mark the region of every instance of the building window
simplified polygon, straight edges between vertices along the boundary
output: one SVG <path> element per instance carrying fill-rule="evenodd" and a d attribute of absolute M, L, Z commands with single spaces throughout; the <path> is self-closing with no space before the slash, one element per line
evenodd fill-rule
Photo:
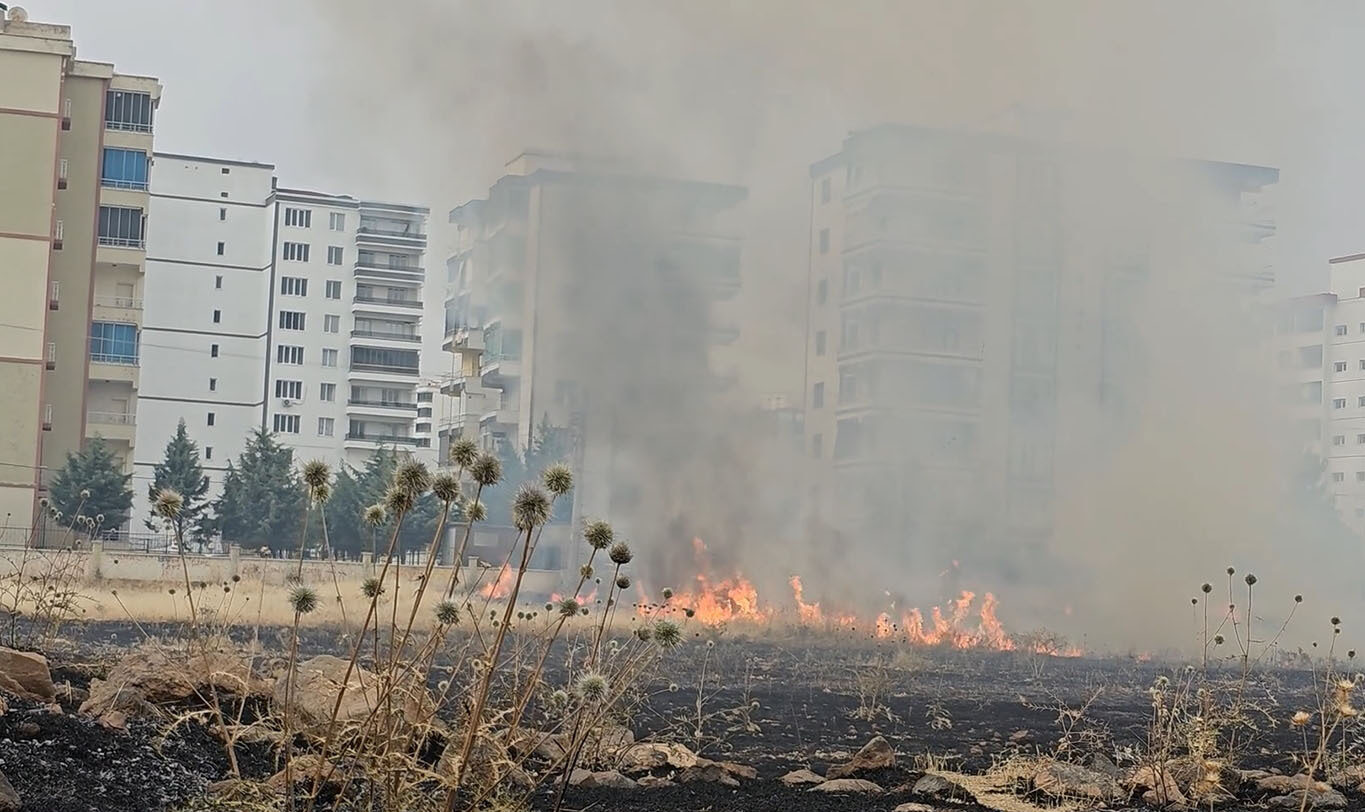
<path fill-rule="evenodd" d="M 826 255 L 829 251 L 830 243 L 830 234 L 828 228 L 820 230 L 819 235 L 819 252 Z"/>
<path fill-rule="evenodd" d="M 281 279 L 281 295 L 307 296 L 307 279 L 303 278 L 283 276 Z"/>
<path fill-rule="evenodd" d="M 1364 408 L 1365 408 L 1365 396 L 1358 396 L 1358 406 Z"/>
<path fill-rule="evenodd" d="M 1332 438 L 1332 446 L 1341 446 L 1345 445 L 1345 435 L 1334 435 Z"/>
<path fill-rule="evenodd" d="M 1345 398 L 1337 398 L 1333 400 L 1333 407 L 1336 409 L 1341 409 L 1346 408 L 1346 404 L 1347 402 Z"/>
<path fill-rule="evenodd" d="M 820 197 L 822 203 L 829 203 L 831 199 L 831 180 L 828 176 L 822 179 L 820 189 Z"/>
<path fill-rule="evenodd" d="M 1332 481 L 1335 483 L 1340 483 L 1344 482 L 1344 472 L 1333 472 L 1332 475 Z"/>
<path fill-rule="evenodd" d="M 222 191 L 221 193 L 220 191 L 220 197 L 223 198 L 228 198 L 230 194 L 226 191 Z"/>
<path fill-rule="evenodd" d="M 216 358 L 219 356 L 219 345 L 215 343 L 211 344 L 210 353 L 211 357 Z"/>
<path fill-rule="evenodd" d="M 222 167 L 221 170 L 221 174 L 225 175 L 230 174 L 230 168 L 226 167 Z"/>
<path fill-rule="evenodd" d="M 206 425 L 211 426 L 215 425 L 215 412 L 208 412 L 206 416 Z"/>
<path fill-rule="evenodd" d="M 1360 433 L 1362 434 L 1357 434 L 1357 444 L 1365 444 L 1365 433 Z"/>
<path fill-rule="evenodd" d="M 138 338 L 136 326 L 131 324 L 92 322 L 90 338 L 90 358 L 91 362 L 130 365 L 136 365 L 138 361 Z"/>
<path fill-rule="evenodd" d="M 273 414 L 273 430 L 277 433 L 299 434 L 301 420 L 300 415 Z"/>
<path fill-rule="evenodd" d="M 1347 371 L 1347 362 L 1343 361 L 1339 361 L 1334 363 L 1334 370 L 1339 373 Z"/>
<path fill-rule="evenodd" d="M 1348 329 L 1346 325 L 1337 325 L 1335 328 L 1335 336 L 1346 336 L 1348 333 Z"/>
<path fill-rule="evenodd" d="M 812 438 L 811 452 L 813 456 L 818 458 L 823 456 L 823 434 L 814 434 Z"/>
<path fill-rule="evenodd" d="M 302 381 L 295 380 L 277 379 L 275 382 L 275 397 L 280 398 L 296 400 L 302 400 Z"/>
<path fill-rule="evenodd" d="M 329 217 L 329 229 L 333 231 L 345 231 L 345 217 L 344 213 L 332 212 Z"/>
<path fill-rule="evenodd" d="M 319 397 L 321 402 L 334 402 L 336 393 L 336 385 L 333 383 L 321 383 Z"/>
<path fill-rule="evenodd" d="M 283 242 L 283 259 L 287 261 L 294 261 L 307 262 L 309 258 L 309 244 L 290 242 Z"/>
<path fill-rule="evenodd" d="M 225 256 L 225 242 L 219 241 L 216 245 L 216 252 L 217 256 Z"/>
<path fill-rule="evenodd" d="M 336 367 L 338 363 L 338 350 L 323 348 L 321 364 L 324 367 Z"/>
<path fill-rule="evenodd" d="M 216 391 L 217 387 L 217 378 L 209 378 L 208 387 L 209 391 Z"/>
<path fill-rule="evenodd" d="M 212 315 L 212 319 L 213 323 L 221 323 L 221 310 L 215 309 Z"/>
<path fill-rule="evenodd" d="M 108 90 L 106 94 L 105 113 L 105 125 L 107 129 L 143 132 L 150 132 L 152 128 L 153 105 L 150 94 L 119 90 Z"/>
<path fill-rule="evenodd" d="M 223 276 L 218 274 L 215 278 L 215 289 L 222 289 L 223 283 Z M 1361 363 L 1365 364 L 1365 362 Z"/>
<path fill-rule="evenodd" d="M 328 280 L 325 284 L 325 295 L 327 299 L 340 300 L 342 296 L 342 283 L 338 280 Z"/>
<path fill-rule="evenodd" d="M 343 248 L 338 246 L 329 246 L 327 250 L 327 264 L 332 265 L 339 266 L 343 264 Z"/>
<path fill-rule="evenodd" d="M 148 186 L 148 155 L 140 150 L 104 148 L 101 169 L 101 186 L 126 189 L 147 190 Z"/>
<path fill-rule="evenodd" d="M 279 316 L 279 329 L 296 330 L 301 331 L 305 329 L 305 313 L 294 311 L 280 311 Z"/>
<path fill-rule="evenodd" d="M 219 212 L 219 220 L 224 222 L 227 218 L 227 208 L 220 207 Z"/>
<path fill-rule="evenodd" d="M 824 382 L 818 382 L 813 385 L 812 392 L 812 408 L 823 408 L 824 394 Z"/>
<path fill-rule="evenodd" d="M 286 207 L 284 215 L 284 225 L 291 227 L 307 228 L 311 227 L 311 210 Z"/>
<path fill-rule="evenodd" d="M 304 350 L 303 346 L 283 345 L 277 346 L 277 363 L 283 364 L 300 365 L 304 364 Z"/>
<path fill-rule="evenodd" d="M 821 279 L 817 285 L 816 298 L 817 305 L 824 305 L 827 301 L 828 285 L 827 280 Z"/>
<path fill-rule="evenodd" d="M 825 331 L 817 331 L 815 338 L 815 354 L 822 357 L 825 353 L 826 343 L 826 335 Z"/>
<path fill-rule="evenodd" d="M 318 427 L 317 431 L 319 436 L 330 437 L 334 435 L 334 418 L 324 417 L 318 417 Z"/>
<path fill-rule="evenodd" d="M 144 244 L 144 219 L 142 210 L 133 208 L 100 206 L 98 217 L 98 244 L 122 247 L 142 248 Z"/>
<path fill-rule="evenodd" d="M 204 450 L 204 456 L 205 460 L 212 460 L 213 448 L 210 446 L 206 446 Z"/>
<path fill-rule="evenodd" d="M 382 370 L 399 374 L 418 374 L 418 352 L 413 350 L 384 349 L 358 346 L 351 349 L 351 363 L 353 368 L 358 367 L 378 368 Z"/>
<path fill-rule="evenodd" d="M 330 314 L 328 315 L 324 315 L 324 332 L 331 333 L 339 333 L 339 315 Z"/>

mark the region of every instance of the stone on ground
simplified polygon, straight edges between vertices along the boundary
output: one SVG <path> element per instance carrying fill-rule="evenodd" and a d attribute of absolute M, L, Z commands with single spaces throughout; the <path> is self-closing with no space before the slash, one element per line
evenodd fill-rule
<path fill-rule="evenodd" d="M 17 792 L 5 776 L 0 772 L 0 812 L 18 812 L 24 807 L 21 799 Z"/>
<path fill-rule="evenodd" d="M 56 700 L 56 690 L 52 681 L 47 659 L 41 654 L 0 647 L 0 690 L 27 700 L 47 702 Z"/>
<path fill-rule="evenodd" d="M 811 787 L 808 791 L 831 793 L 863 794 L 874 793 L 880 793 L 884 790 L 877 784 L 864 779 L 850 778 L 841 778 L 826 781 Z"/>
<path fill-rule="evenodd" d="M 1077 798 L 1105 802 L 1119 799 L 1124 793 L 1116 781 L 1108 775 L 1074 764 L 1049 760 L 1039 765 L 1032 777 L 1033 786 L 1037 790 L 1054 798 Z"/>
<path fill-rule="evenodd" d="M 823 783 L 825 778 L 814 772 L 808 769 L 798 769 L 790 772 L 782 776 L 779 780 L 784 784 L 788 786 L 792 786 L 813 785 Z"/>
<path fill-rule="evenodd" d="M 636 782 L 617 771 L 589 771 L 576 767 L 570 776 L 570 784 L 577 787 L 590 788 L 633 789 L 639 786 Z"/>
<path fill-rule="evenodd" d="M 726 786 L 739 787 L 740 781 L 732 775 L 719 763 L 707 761 L 682 770 L 678 777 L 679 781 L 683 783 L 701 782 L 716 783 Z"/>
<path fill-rule="evenodd" d="M 626 776 L 648 772 L 665 767 L 681 770 L 696 766 L 700 759 L 697 755 L 684 746 L 674 743 L 647 742 L 633 745 L 622 753 L 617 769 Z"/>
<path fill-rule="evenodd" d="M 375 675 L 357 665 L 351 669 L 347 679 L 348 660 L 331 655 L 319 655 L 297 665 L 290 701 L 286 702 L 288 675 L 283 673 L 276 681 L 271 696 L 276 708 L 293 715 L 295 725 L 305 732 L 321 732 L 330 719 L 344 678 L 347 686 L 336 718 L 339 724 L 364 721 L 381 698 L 381 688 Z M 433 706 L 431 695 L 423 685 L 398 686 L 392 693 L 392 700 L 405 720 L 411 722 L 428 717 Z"/>
<path fill-rule="evenodd" d="M 829 779 L 837 779 L 854 776 L 867 772 L 894 766 L 895 762 L 895 752 L 882 736 L 876 736 L 865 745 L 846 763 L 830 768 L 825 776 Z"/>

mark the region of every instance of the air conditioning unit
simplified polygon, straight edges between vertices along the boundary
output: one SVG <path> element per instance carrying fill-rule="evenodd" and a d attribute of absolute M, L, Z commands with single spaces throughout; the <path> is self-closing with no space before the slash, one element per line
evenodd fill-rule
<path fill-rule="evenodd" d="M 57 346 L 55 342 L 49 342 L 47 348 L 47 352 L 45 360 L 45 368 L 48 370 L 55 370 L 56 366 L 56 362 Z"/>
<path fill-rule="evenodd" d="M 55 223 L 53 238 L 53 250 L 61 250 L 63 246 L 63 221 L 59 219 Z"/>
<path fill-rule="evenodd" d="M 68 174 L 69 164 L 68 160 L 63 158 L 59 163 L 59 169 L 57 185 L 57 189 L 66 189 L 68 186 Z"/>
<path fill-rule="evenodd" d="M 53 428 L 53 407 L 50 403 L 44 406 L 42 424 L 42 431 L 51 431 Z"/>
<path fill-rule="evenodd" d="M 288 408 L 294 406 L 294 401 L 289 398 L 283 398 L 282 403 L 283 407 Z"/>
<path fill-rule="evenodd" d="M 61 129 L 68 132 L 71 128 L 71 122 L 72 100 L 68 98 L 64 100 L 61 122 Z"/>
<path fill-rule="evenodd" d="M 59 297 L 60 283 L 57 281 L 52 281 L 50 285 L 49 302 L 49 309 L 54 311 L 59 309 Z"/>

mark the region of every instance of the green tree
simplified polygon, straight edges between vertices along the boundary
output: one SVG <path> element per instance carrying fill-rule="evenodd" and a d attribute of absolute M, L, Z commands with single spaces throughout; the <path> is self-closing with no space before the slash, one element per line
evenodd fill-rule
<path fill-rule="evenodd" d="M 392 482 L 393 473 L 401 458 L 396 450 L 380 445 L 359 469 L 343 463 L 336 476 L 331 497 L 325 507 L 330 540 L 333 549 L 355 555 L 371 549 L 372 536 L 386 541 L 392 530 L 391 521 L 374 529 L 363 523 L 362 516 L 369 506 L 381 503 Z M 439 514 L 440 504 L 429 492 L 420 499 L 404 520 L 399 536 L 400 549 L 407 550 L 424 548 L 429 545 Z M 451 521 L 459 518 L 453 515 Z"/>
<path fill-rule="evenodd" d="M 148 504 L 154 504 L 160 491 L 167 488 L 173 489 L 181 495 L 183 502 L 181 510 L 171 522 L 172 528 L 178 538 L 194 541 L 202 548 L 208 537 L 206 530 L 209 504 L 206 498 L 209 482 L 199 463 L 199 447 L 188 436 L 186 425 L 183 419 L 178 424 L 176 431 L 166 447 L 163 462 L 155 466 L 153 480 L 148 487 Z M 143 521 L 148 530 L 158 531 L 166 528 L 166 519 L 152 517 Z"/>
<path fill-rule="evenodd" d="M 497 455 L 503 467 L 504 478 L 494 487 L 485 489 L 482 499 L 488 510 L 489 522 L 500 525 L 511 524 L 511 505 L 517 491 L 523 483 L 532 480 L 538 481 L 543 470 L 555 463 L 571 464 L 572 434 L 568 428 L 553 425 L 545 413 L 536 427 L 529 445 L 524 454 L 511 444 L 500 446 Z M 572 510 L 572 497 L 556 500 L 550 522 L 564 522 L 571 520 Z"/>
<path fill-rule="evenodd" d="M 51 486 L 51 503 L 62 525 L 79 529 L 84 524 L 90 529 L 118 529 L 127 522 L 134 496 L 129 485 L 131 475 L 122 473 L 122 462 L 103 439 L 97 436 L 89 441 L 79 453 L 68 454 L 64 465 L 53 479 Z M 93 527 L 85 523 L 82 517 L 95 520 Z"/>
<path fill-rule="evenodd" d="M 235 465 L 230 460 L 225 474 L 223 494 L 214 502 L 215 517 L 209 526 L 210 532 L 220 533 L 225 541 L 238 543 L 246 547 L 267 547 L 275 552 L 294 549 L 307 500 L 305 491 L 293 464 L 292 450 L 279 444 L 270 432 L 257 428 L 249 438 Z"/>

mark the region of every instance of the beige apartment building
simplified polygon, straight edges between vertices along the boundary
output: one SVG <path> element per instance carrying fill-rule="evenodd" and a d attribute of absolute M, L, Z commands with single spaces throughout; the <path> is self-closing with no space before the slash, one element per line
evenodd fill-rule
<path fill-rule="evenodd" d="M 0 187 L 0 266 L 6 269 L 6 295 L 0 298 L 0 410 L 6 420 L 0 442 L 0 523 L 12 528 L 29 527 L 37 503 L 52 474 L 86 439 L 99 435 L 111 442 L 132 471 L 133 416 L 136 406 L 148 169 L 151 160 L 153 115 L 161 93 L 156 79 L 116 74 L 111 64 L 78 60 L 69 26 L 29 22 L 22 11 L 13 8 L 0 26 Z"/>

